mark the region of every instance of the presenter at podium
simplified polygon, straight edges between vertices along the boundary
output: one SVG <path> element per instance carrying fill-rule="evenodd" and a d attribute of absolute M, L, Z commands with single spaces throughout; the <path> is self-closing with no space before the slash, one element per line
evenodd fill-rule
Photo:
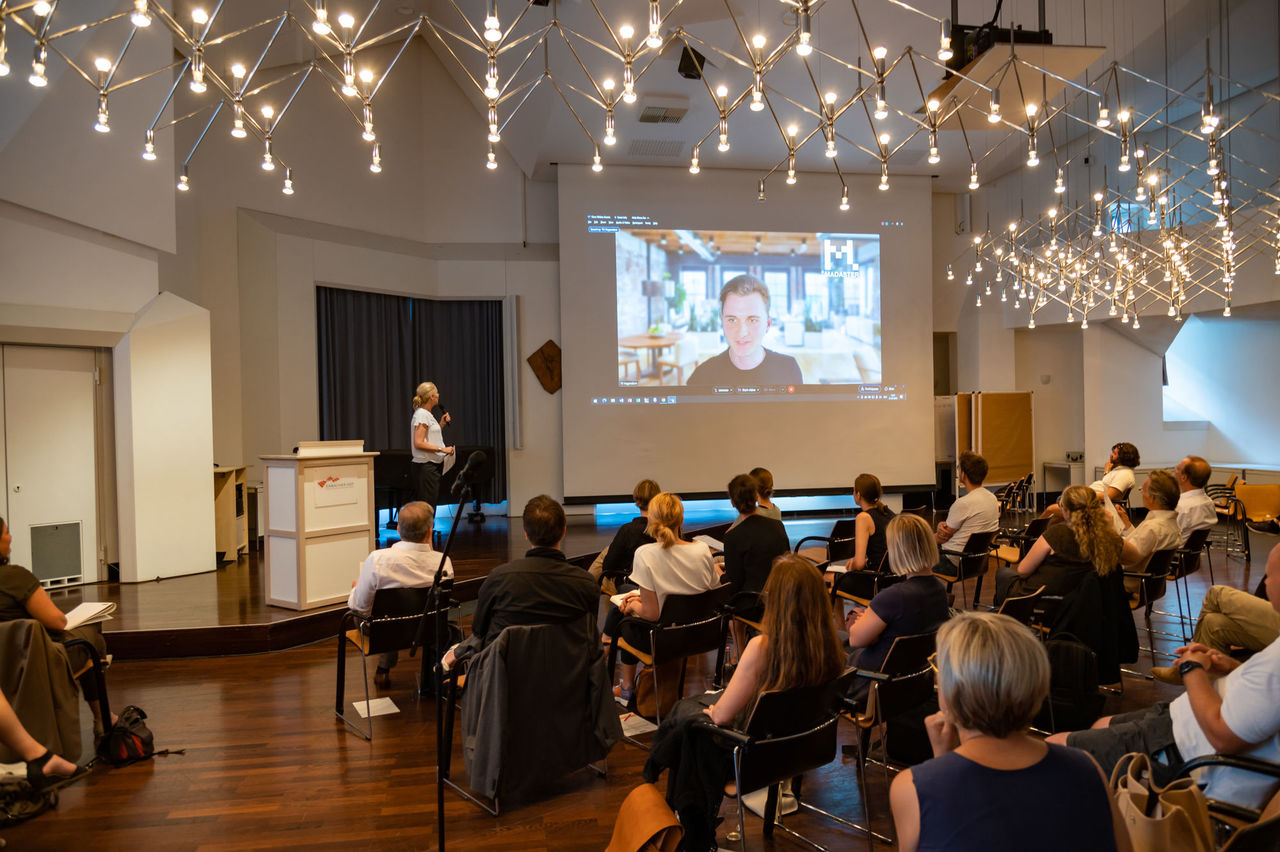
<path fill-rule="evenodd" d="M 416 498 L 435 508 L 445 460 L 454 454 L 456 448 L 445 445 L 441 426 L 448 425 L 451 419 L 446 412 L 438 422 L 431 411 L 441 401 L 438 389 L 433 382 L 423 382 L 418 386 L 412 402 L 411 441 Z"/>

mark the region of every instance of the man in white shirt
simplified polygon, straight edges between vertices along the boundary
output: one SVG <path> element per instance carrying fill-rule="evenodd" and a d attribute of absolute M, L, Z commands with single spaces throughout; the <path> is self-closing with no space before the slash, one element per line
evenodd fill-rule
<path fill-rule="evenodd" d="M 961 453 L 958 462 L 958 480 L 966 492 L 951 507 L 945 521 L 939 523 L 934 537 L 940 546 L 939 565 L 944 572 L 949 574 L 955 571 L 955 561 L 963 551 L 968 540 L 975 533 L 995 532 L 999 529 L 1000 508 L 998 498 L 990 491 L 982 486 L 988 472 L 988 464 L 982 456 L 976 453 L 966 451 Z"/>
<path fill-rule="evenodd" d="M 1149 510 L 1142 523 L 1134 527 L 1125 513 L 1121 515 L 1124 543 L 1121 554 L 1121 564 L 1127 571 L 1141 572 L 1145 570 L 1153 554 L 1157 551 L 1179 548 L 1181 541 L 1181 532 L 1178 526 L 1175 510 L 1180 494 L 1175 477 L 1166 470 L 1156 470 L 1150 474 L 1141 487 L 1143 505 Z"/>
<path fill-rule="evenodd" d="M 1218 519 L 1215 505 L 1204 489 L 1212 473 L 1212 468 L 1204 458 L 1197 456 L 1186 456 L 1175 466 L 1174 475 L 1181 491 L 1176 510 L 1177 519 L 1181 533 L 1181 544 L 1184 545 L 1192 532 L 1214 526 Z"/>
<path fill-rule="evenodd" d="M 420 588 L 432 585 L 443 556 L 432 548 L 430 540 L 434 522 L 434 509 L 424 502 L 413 501 L 400 508 L 397 518 L 397 527 L 401 540 L 389 547 L 372 551 L 362 564 L 359 576 L 353 584 L 348 603 L 350 609 L 364 613 L 371 612 L 375 593 L 383 588 Z M 392 651 L 380 655 L 375 673 L 375 684 L 386 689 L 390 686 L 390 670 L 396 663 L 399 653 Z M 446 579 L 453 578 L 452 566 L 446 561 L 442 576 Z"/>
<path fill-rule="evenodd" d="M 1178 650 L 1177 667 L 1187 691 L 1171 703 L 1162 703 L 1144 710 L 1099 719 L 1089 731 L 1053 735 L 1048 741 L 1080 748 L 1093 755 L 1107 774 L 1124 753 L 1140 751 L 1152 756 L 1154 781 L 1160 784 L 1169 782 L 1183 762 L 1212 753 L 1246 755 L 1275 762 L 1280 761 L 1280 643 L 1274 642 L 1243 664 L 1223 653 L 1195 642 Z M 1237 770 L 1214 768 L 1199 772 L 1197 780 L 1208 785 L 1205 793 L 1212 798 L 1254 808 L 1267 799 L 1276 782 L 1271 778 Z M 1265 580 L 1271 607 L 1280 609 L 1280 545 L 1270 552 Z"/>

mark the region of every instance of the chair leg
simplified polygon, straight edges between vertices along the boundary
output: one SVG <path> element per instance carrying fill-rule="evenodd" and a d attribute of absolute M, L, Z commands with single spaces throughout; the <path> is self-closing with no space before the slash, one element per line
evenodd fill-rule
<path fill-rule="evenodd" d="M 738 811 L 737 815 L 739 840 L 741 845 L 742 852 L 746 852 L 747 848 L 745 837 L 744 807 L 742 799 L 743 792 L 741 781 L 742 746 L 735 746 L 733 753 L 734 776 Z"/>
<path fill-rule="evenodd" d="M 345 632 L 339 628 L 337 639 L 336 685 L 335 706 L 335 713 L 340 716 L 343 714 L 345 679 L 345 662 L 346 652 L 345 645 L 346 639 Z"/>

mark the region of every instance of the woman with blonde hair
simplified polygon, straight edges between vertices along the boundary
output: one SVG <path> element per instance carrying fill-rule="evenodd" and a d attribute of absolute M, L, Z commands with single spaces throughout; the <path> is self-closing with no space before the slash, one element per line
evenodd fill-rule
<path fill-rule="evenodd" d="M 997 572 L 994 603 L 998 606 L 1008 597 L 1028 594 L 1044 586 L 1046 595 L 1063 596 L 1075 590 L 1087 574 L 1095 571 L 1101 578 L 1110 575 L 1119 565 L 1123 541 L 1114 528 L 1112 520 L 1098 494 L 1089 487 L 1074 485 L 1064 490 L 1058 504 L 1067 523 L 1050 525 L 1018 564 L 1011 566 L 1002 566 Z"/>
<path fill-rule="evenodd" d="M 1040 850 L 1129 850 L 1128 833 L 1115 810 L 1101 769 L 1087 753 L 1063 746 L 1048 744 L 1028 734 L 1029 726 L 1049 692 L 1050 666 L 1045 648 L 1026 627 L 1005 615 L 966 611 L 939 629 L 934 665 L 938 675 L 939 712 L 924 720 L 935 757 L 900 773 L 891 784 L 890 801 L 901 851 L 908 852 L 931 850 L 999 852 L 1032 848 Z"/>
<path fill-rule="evenodd" d="M 764 588 L 763 632 L 750 640 L 724 692 L 682 700 L 664 722 L 653 742 L 644 771 L 645 780 L 655 782 L 664 768 L 671 768 L 666 799 L 679 813 L 686 837 L 681 849 L 700 850 L 715 848 L 714 826 L 726 782 L 732 779 L 731 755 L 709 736 L 688 734 L 692 723 L 705 716 L 717 725 L 742 726 L 760 693 L 821 685 L 837 679 L 844 667 L 844 654 L 830 615 L 829 597 L 817 568 L 809 560 L 791 553 L 776 558 Z"/>
<path fill-rule="evenodd" d="M 611 637 L 616 635 L 618 624 L 624 615 L 657 622 L 667 595 L 696 595 L 720 584 L 720 574 L 709 547 L 705 543 L 682 540 L 683 504 L 676 494 L 661 492 L 649 501 L 647 534 L 654 539 L 653 543 L 640 546 L 635 552 L 630 580 L 636 587 L 606 617 L 604 632 Z M 637 659 L 624 651 L 621 656 L 620 684 L 614 691 L 620 703 L 627 704 L 633 699 Z M 648 649 L 649 633 L 628 624 L 622 633 L 630 645 L 642 650 Z"/>
<path fill-rule="evenodd" d="M 946 587 L 932 572 L 939 556 L 934 533 L 926 521 L 914 514 L 902 514 L 892 518 L 886 526 L 887 559 L 890 570 L 902 580 L 884 589 L 872 598 L 868 608 L 852 610 L 848 620 L 848 644 L 854 651 L 850 654 L 849 663 L 863 669 L 879 670 L 895 639 L 899 637 L 934 632 L 947 620 L 950 611 Z M 854 681 L 851 698 L 865 700 L 870 681 L 860 678 Z"/>
<path fill-rule="evenodd" d="M 451 419 L 448 412 L 438 421 L 430 411 L 441 401 L 438 389 L 433 382 L 424 382 L 418 385 L 412 401 L 411 436 L 411 447 L 416 499 L 426 503 L 434 509 L 437 503 L 437 495 L 445 458 L 454 454 L 456 448 L 445 445 L 441 427 L 448 425 Z"/>

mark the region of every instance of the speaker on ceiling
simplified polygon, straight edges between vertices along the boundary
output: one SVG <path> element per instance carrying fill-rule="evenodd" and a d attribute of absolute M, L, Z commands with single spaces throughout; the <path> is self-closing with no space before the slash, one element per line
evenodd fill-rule
<path fill-rule="evenodd" d="M 696 80 L 703 78 L 702 72 L 705 62 L 705 56 L 686 44 L 683 48 L 678 67 L 679 72 L 684 78 Z"/>

